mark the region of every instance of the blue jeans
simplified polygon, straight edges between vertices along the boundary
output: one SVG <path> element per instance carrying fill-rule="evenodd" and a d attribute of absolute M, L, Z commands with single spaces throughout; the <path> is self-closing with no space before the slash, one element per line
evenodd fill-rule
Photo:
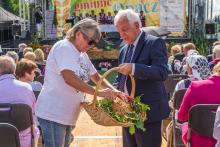
<path fill-rule="evenodd" d="M 44 143 L 44 147 L 69 147 L 71 142 L 73 141 L 73 135 L 71 133 L 74 128 L 74 126 L 70 126 L 64 125 L 51 121 L 39 118 L 38 119 L 42 133 L 42 135 Z"/>

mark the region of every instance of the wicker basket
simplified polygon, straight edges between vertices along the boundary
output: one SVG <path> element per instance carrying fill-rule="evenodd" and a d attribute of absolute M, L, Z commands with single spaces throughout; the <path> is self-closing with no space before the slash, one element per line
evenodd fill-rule
<path fill-rule="evenodd" d="M 101 79 L 100 80 L 97 84 L 95 93 L 92 102 L 83 102 L 82 106 L 87 112 L 90 116 L 93 121 L 98 124 L 104 126 L 119 126 L 128 127 L 132 124 L 130 123 L 123 123 L 119 122 L 114 119 L 102 108 L 98 105 L 97 94 L 98 91 L 103 80 L 107 75 L 113 71 L 117 71 L 118 68 L 116 67 L 117 68 L 113 68 L 105 72 Z M 121 114 L 124 114 L 131 111 L 132 110 L 130 106 L 131 105 L 127 103 L 118 98 L 115 100 L 114 101 L 112 106 L 113 108 L 113 110 Z M 134 97 L 135 91 L 135 84 L 134 77 L 133 77 L 130 75 L 132 86 L 130 97 Z"/>

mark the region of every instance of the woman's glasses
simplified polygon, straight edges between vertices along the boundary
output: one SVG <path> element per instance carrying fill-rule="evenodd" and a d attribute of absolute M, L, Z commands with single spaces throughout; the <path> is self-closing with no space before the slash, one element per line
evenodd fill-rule
<path fill-rule="evenodd" d="M 83 35 L 83 37 L 87 42 L 89 46 L 93 45 L 97 45 L 97 43 L 94 39 L 90 39 L 84 32 L 80 31 Z"/>

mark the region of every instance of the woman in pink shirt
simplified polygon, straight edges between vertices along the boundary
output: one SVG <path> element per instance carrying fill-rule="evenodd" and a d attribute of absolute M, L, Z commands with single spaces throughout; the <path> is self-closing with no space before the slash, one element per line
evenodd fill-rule
<path fill-rule="evenodd" d="M 199 81 L 192 81 L 190 86 L 187 90 L 180 108 L 178 114 L 178 120 L 183 121 L 188 121 L 188 116 L 190 108 L 194 105 L 199 104 L 220 104 L 220 95 L 219 91 L 220 87 L 220 63 L 218 64 L 217 64 L 214 71 L 214 75 L 209 78 L 210 79 Z M 213 138 L 206 137 L 192 131 L 191 141 L 192 145 L 192 147 L 214 147 L 217 141 Z M 184 124 L 182 128 L 182 134 L 183 140 L 186 145 L 187 141 L 188 124 Z"/>

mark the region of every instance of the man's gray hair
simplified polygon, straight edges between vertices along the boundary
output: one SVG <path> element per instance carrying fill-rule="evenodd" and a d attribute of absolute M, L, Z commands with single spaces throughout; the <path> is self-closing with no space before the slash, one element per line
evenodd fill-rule
<path fill-rule="evenodd" d="M 138 22 L 139 24 L 140 29 L 142 27 L 140 18 L 138 12 L 137 14 L 134 10 L 130 9 L 126 9 L 124 10 L 119 10 L 119 11 L 115 17 L 114 19 L 114 23 L 115 27 L 117 25 L 119 20 L 122 18 L 123 18 L 127 19 L 130 24 L 133 25 L 134 25 L 135 22 Z"/>
<path fill-rule="evenodd" d="M 14 51 L 8 51 L 6 54 L 6 56 L 12 57 L 14 59 L 15 63 L 17 62 L 19 58 L 17 53 Z"/>
<path fill-rule="evenodd" d="M 23 43 L 21 43 L 17 46 L 19 47 L 19 51 L 23 51 L 27 46 L 27 44 Z"/>
<path fill-rule="evenodd" d="M 12 60 L 14 59 L 8 56 L 0 56 L 0 76 L 6 74 L 13 74 L 15 73 L 16 65 L 14 60 Z"/>
<path fill-rule="evenodd" d="M 86 18 L 76 23 L 72 28 L 67 31 L 67 33 L 66 38 L 69 39 L 75 39 L 75 35 L 77 31 L 81 31 L 85 34 L 89 34 L 87 33 L 92 31 L 93 33 L 93 39 L 98 42 L 100 40 L 101 36 L 101 34 L 100 29 L 98 24 L 95 20 L 88 18 Z"/>
<path fill-rule="evenodd" d="M 219 59 L 220 59 L 220 45 L 216 45 L 213 49 L 213 53 L 215 53 L 215 57 Z"/>

